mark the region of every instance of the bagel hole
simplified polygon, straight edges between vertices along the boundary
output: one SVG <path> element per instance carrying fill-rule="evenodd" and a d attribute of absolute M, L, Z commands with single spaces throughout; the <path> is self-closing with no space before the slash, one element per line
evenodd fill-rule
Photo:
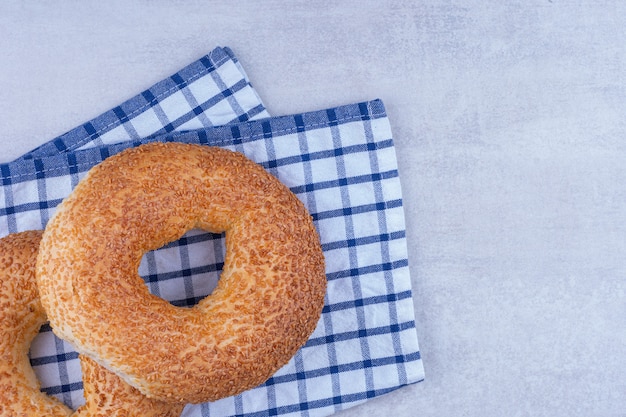
<path fill-rule="evenodd" d="M 144 280 L 150 292 L 178 307 L 191 307 L 195 305 L 201 300 L 212 293 L 218 282 L 223 266 L 226 251 L 224 233 L 219 234 L 211 233 L 198 229 L 192 229 L 186 233 L 179 239 L 143 255 L 139 268 L 139 274 Z"/>
<path fill-rule="evenodd" d="M 41 391 L 48 395 L 56 398 L 74 411 L 85 403 L 82 386 L 82 372 L 78 355 L 72 345 L 55 336 L 47 322 L 40 329 L 38 334 L 33 340 L 29 349 L 29 359 L 35 375 L 40 383 Z"/>

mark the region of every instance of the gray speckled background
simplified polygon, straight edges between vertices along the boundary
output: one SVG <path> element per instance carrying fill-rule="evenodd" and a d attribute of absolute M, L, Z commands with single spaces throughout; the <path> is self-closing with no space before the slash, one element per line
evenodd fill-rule
<path fill-rule="evenodd" d="M 353 1 L 239 1 L 109 2 L 108 6 L 72 1 L 30 4 L 12 0 L 0 4 L 0 162 L 8 161 L 143 90 L 219 45 L 232 47 L 270 111 L 276 115 L 317 109 L 374 98 L 384 99 L 395 135 L 404 191 L 418 333 L 428 379 L 345 412 L 341 416 L 626 416 L 626 17 L 626 2 L 617 1 Z"/>

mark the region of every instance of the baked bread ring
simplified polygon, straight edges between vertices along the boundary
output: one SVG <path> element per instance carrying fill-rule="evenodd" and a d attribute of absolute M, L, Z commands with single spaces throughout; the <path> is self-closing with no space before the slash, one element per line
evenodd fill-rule
<path fill-rule="evenodd" d="M 42 324 L 46 322 L 46 315 L 39 301 L 35 277 L 35 266 L 37 250 L 41 237 L 41 231 L 29 231 L 10 235 L 0 240 L 0 417 L 37 416 L 64 417 L 103 417 L 107 416 L 128 417 L 176 417 L 181 415 L 183 405 L 165 403 L 149 399 L 127 384 L 114 374 L 84 356 L 80 357 L 86 403 L 75 412 L 56 399 L 40 391 L 40 385 L 30 364 L 28 354 L 31 342 L 37 334 Z"/>
<path fill-rule="evenodd" d="M 238 153 L 214 147 L 176 143 L 153 143 L 123 151 L 92 168 L 71 194 L 63 201 L 46 227 L 38 257 L 37 276 L 42 301 L 56 335 L 74 344 L 78 351 L 117 373 L 147 396 L 169 401 L 199 403 L 237 394 L 264 382 L 291 358 L 313 332 L 320 317 L 326 288 L 324 260 L 319 239 L 310 215 L 294 194 L 260 166 Z M 218 284 L 213 293 L 191 308 L 179 308 L 150 293 L 137 271 L 143 255 L 179 238 L 193 227 L 217 233 L 225 232 L 226 256 Z"/>

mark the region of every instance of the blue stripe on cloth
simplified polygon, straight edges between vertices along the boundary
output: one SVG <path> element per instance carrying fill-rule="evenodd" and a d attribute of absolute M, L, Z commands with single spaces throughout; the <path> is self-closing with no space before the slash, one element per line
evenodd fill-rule
<path fill-rule="evenodd" d="M 56 139 L 51 142 L 55 145 L 54 146 L 58 152 L 64 152 L 68 150 L 66 145 L 64 141 L 59 139 Z"/>
<path fill-rule="evenodd" d="M 368 149 L 375 147 L 376 138 L 374 136 L 371 124 L 368 118 L 363 118 L 364 123 L 365 133 Z M 383 210 L 377 211 L 379 228 L 382 236 L 394 235 L 394 233 L 388 234 L 387 217 Z M 394 238 L 384 239 L 381 238 L 380 242 L 382 247 L 382 263 L 389 263 L 391 260 L 389 255 L 390 251 L 387 243 Z M 391 271 L 385 271 L 385 282 L 387 289 L 387 293 L 392 294 L 396 292 L 394 281 Z M 369 159 L 371 172 L 379 172 L 378 155 L 376 152 L 369 152 Z M 373 184 L 376 200 L 379 201 L 384 201 L 384 193 L 380 182 L 374 182 Z M 388 303 L 389 313 L 389 318 L 391 322 L 398 322 L 399 320 L 396 308 L 396 303 Z M 399 380 L 402 385 L 407 384 L 407 375 L 404 367 L 398 367 Z M 392 337 L 393 344 L 396 354 L 401 354 L 402 350 L 401 342 L 398 337 Z M 362 106 L 360 106 L 363 114 L 368 114 Z M 401 233 L 402 237 L 406 237 L 404 231 L 395 233 Z"/>
<path fill-rule="evenodd" d="M 346 239 L 350 268 L 352 269 L 359 265 L 359 257 L 357 239 L 355 235 L 355 218 L 351 215 L 343 215 L 346 227 Z M 328 123 L 331 127 L 331 132 L 334 148 L 336 150 L 342 149 L 342 137 L 339 129 L 335 110 L 330 108 L 327 112 L 332 120 Z M 347 178 L 345 166 L 345 161 L 346 155 L 342 152 L 335 152 L 335 158 L 337 161 L 337 174 L 339 179 Z M 364 367 L 363 372 L 367 391 L 374 390 L 374 376 L 370 367 Z M 354 308 L 359 329 L 363 329 L 367 328 L 367 324 L 364 311 L 361 305 Z M 370 351 L 369 340 L 365 337 L 359 337 L 360 351 L 363 358 L 371 358 Z M 351 207 L 351 199 L 350 192 L 348 187 L 341 187 L 340 191 L 343 207 Z M 352 281 L 352 289 L 355 299 L 363 299 L 362 288 L 360 282 L 356 279 Z M 326 242 L 321 246 L 324 248 Z M 361 109 L 361 103 L 358 108 Z"/>
<path fill-rule="evenodd" d="M 78 359 L 78 353 L 74 352 L 63 352 L 65 353 L 60 353 L 53 356 L 45 356 L 31 359 L 31 366 L 39 366 L 48 364 L 52 363 L 65 362 L 65 361 Z"/>
<path fill-rule="evenodd" d="M 57 366 L 59 374 L 61 392 L 59 393 L 60 397 L 64 403 L 73 403 L 72 398 L 72 392 L 74 391 L 69 388 L 78 384 L 70 381 L 70 376 L 68 372 L 67 360 L 62 360 L 57 362 Z M 57 357 L 65 358 L 65 343 L 59 339 L 55 339 L 55 347 L 57 351 Z"/>
<path fill-rule="evenodd" d="M 11 173 L 10 166 L 8 165 L 0 165 L 0 174 L 2 177 L 2 185 L 7 185 L 11 184 L 12 175 Z"/>
<path fill-rule="evenodd" d="M 353 362 L 330 366 L 297 373 L 274 377 L 267 381 L 265 385 L 275 385 L 282 384 L 303 379 L 309 379 L 332 374 L 338 374 L 342 372 L 396 364 L 401 363 L 408 362 L 420 359 L 419 352 L 415 352 L 409 355 L 384 357 L 373 359 L 365 359 Z"/>
<path fill-rule="evenodd" d="M 378 272 L 396 269 L 408 266 L 408 259 L 402 259 L 392 262 L 384 263 L 380 264 L 363 266 L 356 268 L 347 269 L 335 271 L 326 274 L 329 281 L 339 279 L 363 275 Z"/>
<path fill-rule="evenodd" d="M 78 390 L 82 390 L 82 382 L 76 382 L 74 383 L 68 384 L 42 388 L 42 391 L 49 395 L 58 396 L 64 394 L 70 393 Z"/>
<path fill-rule="evenodd" d="M 387 294 L 374 296 L 342 302 L 334 304 L 327 304 L 324 306 L 323 313 L 329 313 L 329 312 L 357 307 L 361 307 L 372 304 L 391 303 L 399 300 L 411 298 L 412 295 L 410 291 L 406 291 L 396 294 Z"/>
<path fill-rule="evenodd" d="M 417 340 L 410 283 L 401 191 L 393 142 L 382 102 L 377 100 L 319 111 L 166 134 L 76 151 L 68 151 L 61 155 L 24 159 L 1 166 L 0 235 L 43 226 L 63 197 L 92 166 L 125 149 L 156 141 L 174 141 L 219 146 L 244 153 L 284 182 L 307 207 L 318 229 L 326 260 L 328 289 L 321 319 L 315 332 L 293 359 L 263 385 L 235 397 L 189 407 L 186 412 L 195 417 L 214 415 L 241 416 L 280 415 L 292 413 L 299 415 L 326 415 L 424 378 Z M 151 291 L 178 306 L 194 305 L 212 290 L 207 281 L 218 281 L 225 254 L 224 235 L 191 231 L 180 239 L 145 255 L 140 266 L 140 273 Z M 71 349 L 60 343 L 51 348 L 33 350 L 32 364 L 54 374 L 53 378 L 44 384 L 44 389 L 69 403 L 75 403 L 81 394 L 80 375 L 73 372 L 78 360 Z M 181 92 L 191 86 L 175 76 L 169 82 Z M 172 123 L 171 117 L 156 117 L 158 124 Z M 41 337 L 53 337 L 48 326 L 43 326 Z M 115 117 L 122 120 L 127 109 L 120 106 Z M 152 100 L 150 94 L 144 94 L 142 101 Z M 190 113 L 197 106 L 189 101 Z"/>

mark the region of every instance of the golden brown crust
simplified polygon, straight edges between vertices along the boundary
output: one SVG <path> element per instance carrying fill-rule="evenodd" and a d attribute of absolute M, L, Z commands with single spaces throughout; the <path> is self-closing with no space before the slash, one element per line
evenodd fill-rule
<path fill-rule="evenodd" d="M 35 267 L 37 251 L 42 233 L 38 231 L 29 231 L 10 235 L 0 240 L 0 417 L 37 416 L 64 417 L 112 417 L 175 417 L 181 414 L 183 405 L 167 404 L 148 399 L 139 392 L 122 381 L 119 377 L 88 359 L 81 357 L 86 403 L 75 413 L 56 399 L 41 392 L 39 383 L 29 362 L 28 354 L 30 345 L 42 324 L 46 322 L 46 314 L 39 300 L 35 277 Z"/>
<path fill-rule="evenodd" d="M 94 167 L 58 209 L 46 228 L 39 255 L 37 269 L 41 297 L 55 332 L 75 345 L 79 351 L 111 369 L 148 396 L 170 401 L 200 403 L 236 394 L 262 383 L 288 361 L 310 336 L 320 317 L 326 286 L 324 260 L 318 236 L 308 212 L 294 194 L 261 167 L 238 153 L 212 147 L 174 143 L 154 143 L 125 151 Z M 196 227 L 215 232 L 225 231 L 227 254 L 220 279 L 213 293 L 192 308 L 178 308 L 149 293 L 137 270 L 144 253 L 179 238 L 187 231 Z"/>
<path fill-rule="evenodd" d="M 168 403 L 148 398 L 142 394 L 135 388 L 125 383 L 119 376 L 104 368 L 88 357 L 81 355 L 80 358 L 83 377 L 84 394 L 86 399 L 85 405 L 81 406 L 72 417 L 180 417 L 185 404 Z"/>
<path fill-rule="evenodd" d="M 56 399 L 41 392 L 39 383 L 29 362 L 28 353 L 31 341 L 35 338 L 41 325 L 46 322 L 46 315 L 39 301 L 35 278 L 35 263 L 41 232 L 31 231 L 7 236 L 0 240 L 0 417 L 31 416 L 47 416 L 58 417 L 71 415 L 72 411 Z"/>

